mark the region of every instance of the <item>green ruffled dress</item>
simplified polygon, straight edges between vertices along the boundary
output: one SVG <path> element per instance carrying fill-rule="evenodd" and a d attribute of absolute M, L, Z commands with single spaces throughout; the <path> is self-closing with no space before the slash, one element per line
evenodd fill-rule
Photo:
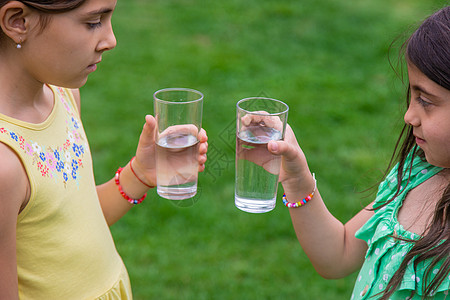
<path fill-rule="evenodd" d="M 443 169 L 433 166 L 416 156 L 413 162 L 411 177 L 408 185 L 396 199 L 387 205 L 375 211 L 375 215 L 366 222 L 357 232 L 354 236 L 367 242 L 368 248 L 364 263 L 357 278 L 351 299 L 377 299 L 381 296 L 374 296 L 383 291 L 403 260 L 404 256 L 409 252 L 414 244 L 395 239 L 391 236 L 399 236 L 416 240 L 421 236 L 405 230 L 399 223 L 397 218 L 399 210 L 408 192 L 428 179 L 440 172 Z M 408 265 L 401 284 L 390 299 L 395 300 L 400 299 L 421 299 L 424 291 L 422 285 L 425 274 L 430 261 L 421 262 L 415 270 L 412 260 Z M 380 184 L 374 207 L 378 207 L 390 199 L 396 193 L 398 164 L 391 171 L 385 180 Z M 437 300 L 450 299 L 450 274 L 448 274 L 443 283 L 433 293 L 433 299 Z M 428 282 L 435 276 L 442 264 L 441 261 L 431 273 L 431 277 Z M 402 188 L 407 182 L 407 174 L 402 181 Z M 405 164 L 409 165 L 412 155 L 410 154 Z M 413 290 L 417 291 L 412 298 L 411 294 Z"/>

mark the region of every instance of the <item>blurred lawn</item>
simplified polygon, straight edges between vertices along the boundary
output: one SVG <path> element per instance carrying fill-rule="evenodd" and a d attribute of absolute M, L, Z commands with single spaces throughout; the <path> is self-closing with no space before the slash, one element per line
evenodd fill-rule
<path fill-rule="evenodd" d="M 360 192 L 376 184 L 387 164 L 401 124 L 403 109 L 403 87 L 388 64 L 388 49 L 392 40 L 448 1 L 426 0 L 314 0 L 297 1 L 289 0 L 204 1 L 196 0 L 119 0 L 113 20 L 118 46 L 114 51 L 105 54 L 103 61 L 82 90 L 82 109 L 84 125 L 89 136 L 95 164 L 95 172 L 99 183 L 110 179 L 118 167 L 125 164 L 133 155 L 146 113 L 153 113 L 152 94 L 158 89 L 168 87 L 188 87 L 200 90 L 205 94 L 203 125 L 209 136 L 207 171 L 200 176 L 199 196 L 191 202 L 183 202 L 181 207 L 150 192 L 146 202 L 134 209 L 112 228 L 117 247 L 128 267 L 136 299 L 349 299 L 356 274 L 342 280 L 325 280 L 315 273 L 296 239 L 287 209 L 279 203 L 274 211 L 260 215 L 244 213 L 234 208 L 234 157 L 235 103 L 241 98 L 261 95 L 284 100 L 290 107 L 289 120 L 308 158 L 311 170 L 316 173 L 319 187 L 329 209 L 339 220 L 345 222 L 371 200 L 374 195 Z"/>

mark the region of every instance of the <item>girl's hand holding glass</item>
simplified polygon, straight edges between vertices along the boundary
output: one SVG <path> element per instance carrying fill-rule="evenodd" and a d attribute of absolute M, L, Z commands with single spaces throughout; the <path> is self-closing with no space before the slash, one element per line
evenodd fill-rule
<path fill-rule="evenodd" d="M 282 157 L 281 167 L 279 176 L 279 180 L 282 185 L 285 192 L 290 194 L 291 193 L 296 194 L 308 192 L 308 193 L 314 188 L 314 181 L 310 172 L 305 155 L 301 148 L 293 131 L 289 124 L 287 124 L 284 140 L 274 141 L 270 141 L 268 145 L 268 149 L 272 154 L 281 155 Z"/>
<path fill-rule="evenodd" d="M 145 185 L 152 187 L 156 187 L 156 160 L 155 156 L 156 152 L 156 143 L 155 139 L 156 135 L 156 119 L 151 115 L 147 115 L 145 119 L 146 121 L 139 139 L 139 141 L 136 153 L 136 157 L 132 162 L 132 167 L 137 177 L 141 179 Z M 207 142 L 208 138 L 205 130 L 201 129 L 197 137 L 199 142 L 197 146 L 198 156 L 198 172 L 202 172 L 204 171 L 207 158 L 208 143 Z M 180 165 L 184 164 L 186 161 L 180 160 Z"/>

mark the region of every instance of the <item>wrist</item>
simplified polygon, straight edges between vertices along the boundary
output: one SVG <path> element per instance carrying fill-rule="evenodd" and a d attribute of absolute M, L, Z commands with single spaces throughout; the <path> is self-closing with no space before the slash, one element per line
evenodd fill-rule
<path fill-rule="evenodd" d="M 142 184 L 148 188 L 146 189 L 151 189 L 155 187 L 157 185 L 147 181 L 145 176 L 143 175 L 145 174 L 142 170 L 138 161 L 136 161 L 136 156 L 134 156 L 130 161 L 129 165 L 131 170 L 131 171 L 137 180 Z"/>
<path fill-rule="evenodd" d="M 282 182 L 283 189 L 288 198 L 292 202 L 296 202 L 295 198 L 296 199 L 302 199 L 308 196 L 316 187 L 316 181 L 314 176 L 308 171 L 304 175 L 289 179 Z"/>
<path fill-rule="evenodd" d="M 317 187 L 317 182 L 315 178 L 315 174 L 313 172 L 312 176 L 314 180 L 314 188 L 310 194 L 309 194 L 304 198 L 299 201 L 298 202 L 296 198 L 295 201 L 288 201 L 287 198 L 286 193 L 283 194 L 283 199 L 282 197 L 283 204 L 287 207 L 292 208 L 296 208 L 304 205 L 312 199 L 316 191 Z"/>
<path fill-rule="evenodd" d="M 116 185 L 121 196 L 131 204 L 135 205 L 141 203 L 145 199 L 146 195 L 146 189 L 142 189 L 142 185 L 140 182 L 138 185 L 133 177 L 134 176 L 130 171 L 128 164 L 125 168 L 119 168 L 116 173 L 114 179 Z"/>

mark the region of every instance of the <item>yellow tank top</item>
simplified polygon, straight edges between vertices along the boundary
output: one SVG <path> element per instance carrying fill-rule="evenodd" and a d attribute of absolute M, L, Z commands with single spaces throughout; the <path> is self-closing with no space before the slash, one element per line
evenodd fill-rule
<path fill-rule="evenodd" d="M 19 295 L 21 299 L 92 299 L 102 296 L 116 284 L 123 269 L 123 263 L 117 252 L 109 229 L 103 215 L 96 190 L 89 146 L 71 90 L 50 86 L 54 95 L 54 107 L 47 120 L 40 124 L 31 124 L 0 114 L 0 140 L 14 150 L 23 162 L 31 185 L 31 194 L 28 204 L 18 217 L 17 226 L 17 262 L 19 286 Z"/>

